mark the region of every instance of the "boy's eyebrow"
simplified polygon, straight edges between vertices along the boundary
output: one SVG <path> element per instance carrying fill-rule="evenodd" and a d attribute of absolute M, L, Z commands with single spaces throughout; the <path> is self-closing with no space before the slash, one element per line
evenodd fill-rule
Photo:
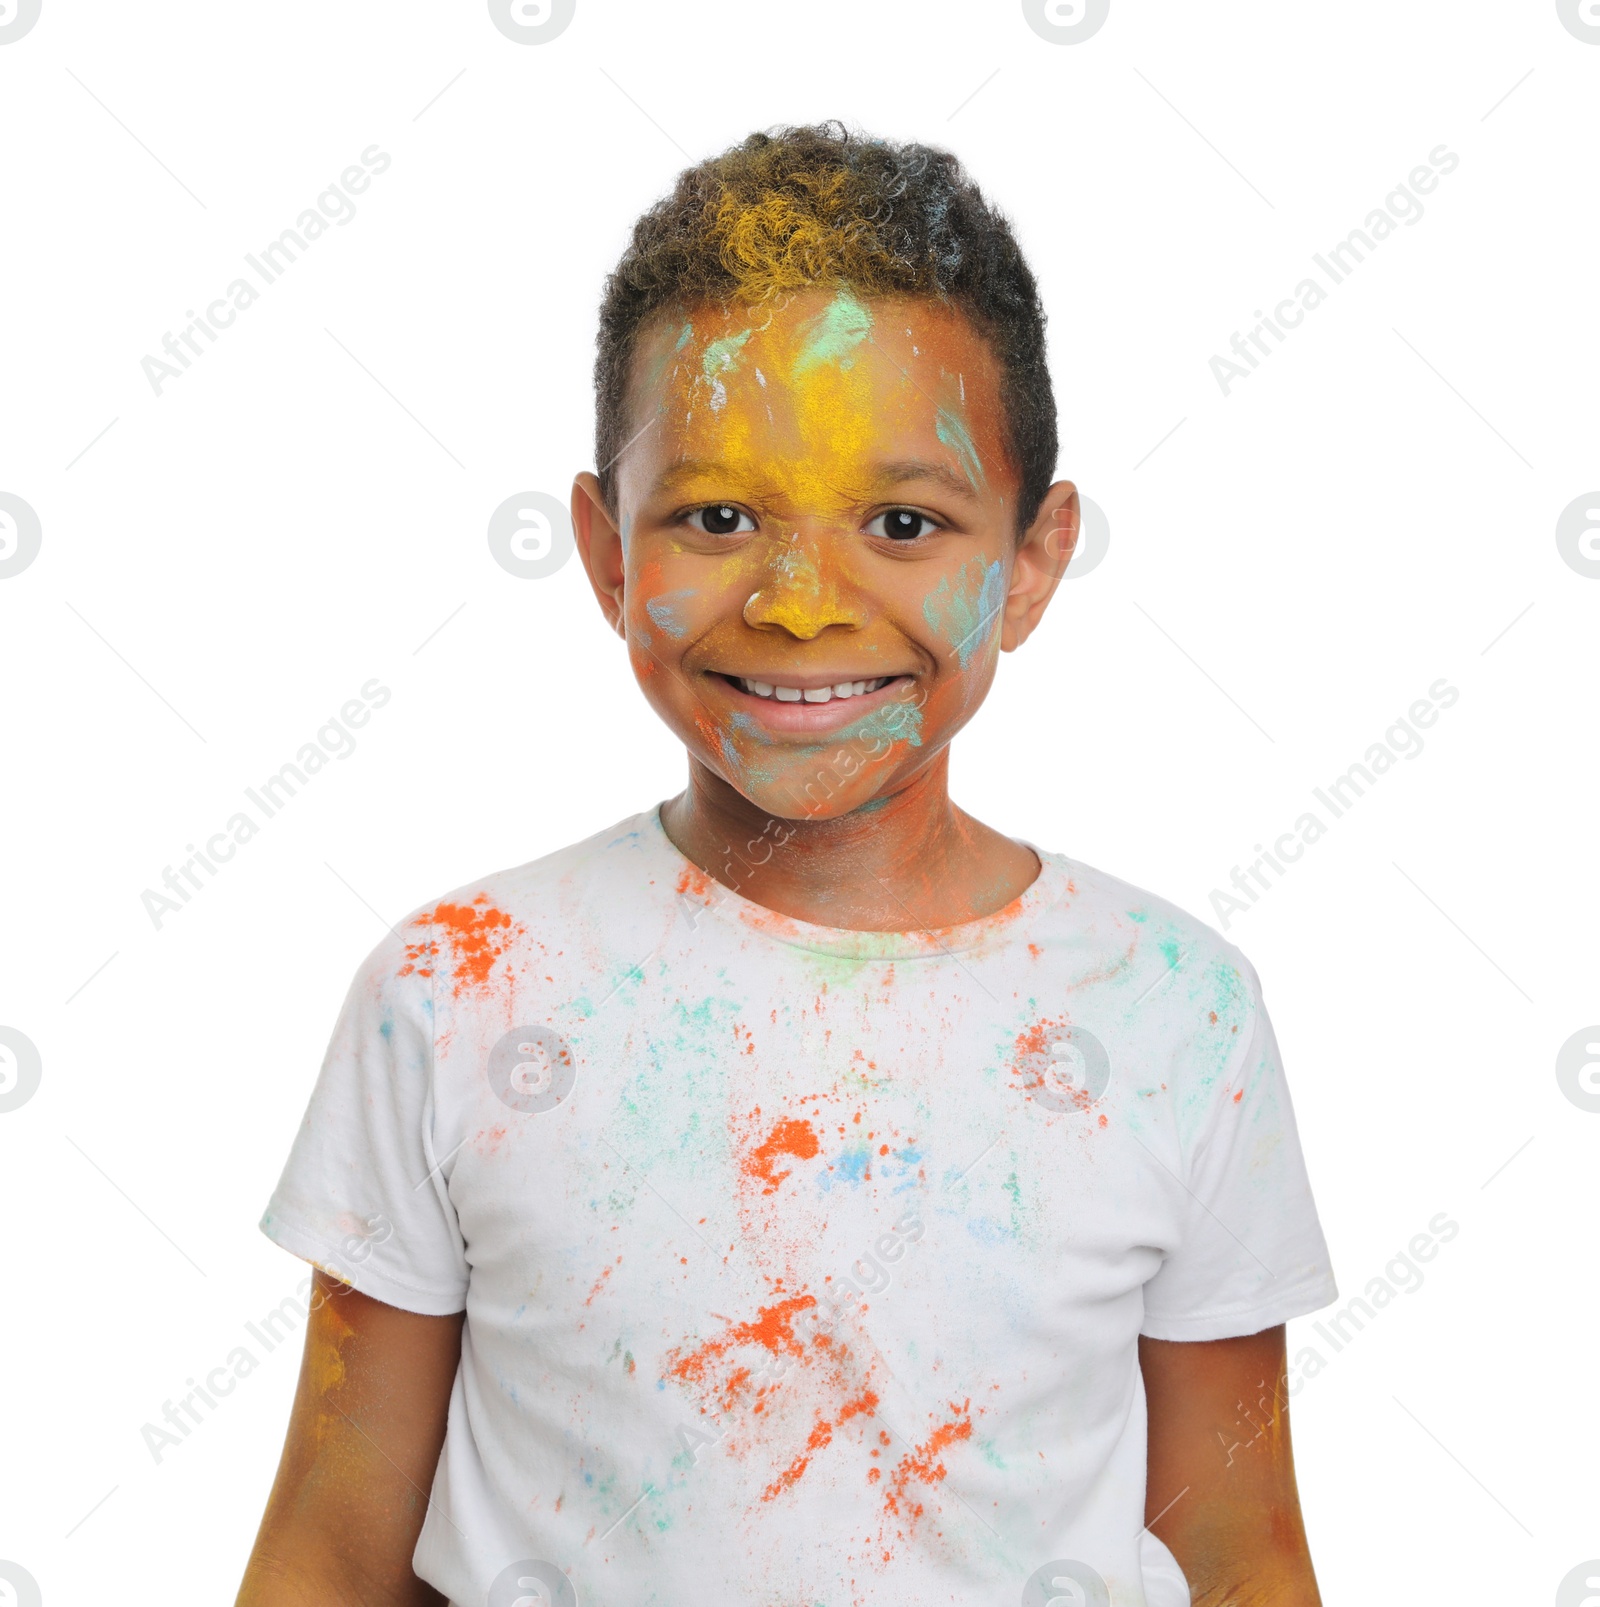
<path fill-rule="evenodd" d="M 979 499 L 968 480 L 945 465 L 923 460 L 899 460 L 880 465 L 875 476 L 876 481 L 885 486 L 894 486 L 917 480 L 932 480 L 949 493 L 974 502 Z"/>
<path fill-rule="evenodd" d="M 893 460 L 876 466 L 871 478 L 875 487 L 888 488 L 919 480 L 932 481 L 948 493 L 971 502 L 979 500 L 973 488 L 965 477 L 945 465 L 928 460 Z M 681 460 L 666 468 L 658 477 L 655 484 L 656 491 L 665 491 L 687 482 L 703 478 L 727 480 L 734 477 L 734 471 L 727 465 L 713 460 Z"/>

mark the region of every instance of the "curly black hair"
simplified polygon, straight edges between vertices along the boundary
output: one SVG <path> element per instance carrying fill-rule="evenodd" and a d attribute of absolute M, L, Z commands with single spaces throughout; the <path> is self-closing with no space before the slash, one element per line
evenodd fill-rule
<path fill-rule="evenodd" d="M 640 330 L 660 311 L 703 304 L 755 303 L 818 284 L 847 286 L 859 294 L 914 294 L 945 298 L 960 308 L 988 342 L 1000 365 L 1007 444 L 1019 477 L 1018 534 L 1031 523 L 1054 476 L 1058 444 L 1055 402 L 1046 361 L 1045 320 L 1035 281 L 1005 217 L 986 200 L 953 154 L 931 146 L 877 139 L 832 122 L 751 133 L 743 142 L 680 173 L 673 191 L 641 216 L 602 296 L 595 372 L 597 473 L 606 505 L 615 513 L 615 464 L 627 441 L 629 387 Z"/>

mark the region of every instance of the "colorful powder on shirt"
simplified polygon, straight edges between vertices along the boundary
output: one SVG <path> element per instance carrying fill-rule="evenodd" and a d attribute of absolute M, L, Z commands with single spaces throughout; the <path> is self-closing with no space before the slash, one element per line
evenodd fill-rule
<path fill-rule="evenodd" d="M 753 1151 L 743 1164 L 742 1171 L 763 1181 L 763 1194 L 773 1194 L 792 1173 L 789 1169 L 774 1173 L 774 1164 L 780 1155 L 806 1160 L 815 1158 L 819 1152 L 818 1138 L 810 1123 L 802 1119 L 784 1118 L 775 1124 L 764 1142 Z"/>
<path fill-rule="evenodd" d="M 513 933 L 511 916 L 490 905 L 487 894 L 480 893 L 469 906 L 441 902 L 434 911 L 416 917 L 413 926 L 441 929 L 451 948 L 454 965 L 455 994 L 459 996 L 465 987 L 486 987 L 495 964 L 524 930 L 519 927 Z M 407 963 L 398 974 L 407 975 L 415 967 L 420 975 L 431 975 L 433 971 L 415 965 L 418 958 L 436 958 L 439 944 L 431 941 L 420 945 L 407 944 Z"/>

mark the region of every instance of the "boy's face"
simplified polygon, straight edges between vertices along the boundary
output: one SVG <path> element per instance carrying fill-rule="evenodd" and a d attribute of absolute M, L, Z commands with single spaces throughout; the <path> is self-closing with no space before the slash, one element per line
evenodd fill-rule
<path fill-rule="evenodd" d="M 999 650 L 1018 646 L 1042 613 L 1077 536 L 1076 492 L 1057 484 L 1020 547 L 1016 536 L 1017 472 L 1007 456 L 998 362 L 965 316 L 942 302 L 919 298 L 858 300 L 850 291 L 811 290 L 776 308 L 703 308 L 649 325 L 636 358 L 630 442 L 617 463 L 617 524 L 603 510 L 594 476 L 579 477 L 573 516 L 586 564 L 609 620 L 625 635 L 641 689 L 698 761 L 772 816 L 832 818 L 896 791 L 932 761 L 977 709 L 991 683 Z"/>

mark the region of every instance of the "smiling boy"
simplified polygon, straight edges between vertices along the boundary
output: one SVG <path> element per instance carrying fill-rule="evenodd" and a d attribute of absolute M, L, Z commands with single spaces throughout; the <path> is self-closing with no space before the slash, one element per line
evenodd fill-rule
<path fill-rule="evenodd" d="M 1078 534 L 1077 492 L 1055 478 L 1055 418 L 1035 283 L 1007 226 L 947 154 L 824 127 L 763 134 L 694 169 L 642 220 L 606 291 L 597 368 L 599 473 L 577 477 L 572 520 L 590 583 L 648 701 L 689 750 L 686 791 L 577 845 L 430 902 L 372 954 L 354 984 L 264 1230 L 317 1267 L 306 1357 L 283 1459 L 239 1601 L 251 1607 L 307 1602 L 803 1607 L 956 1602 L 1311 1607 L 1318 1599 L 1297 1502 L 1283 1391 L 1283 1322 L 1335 1297 L 1272 1030 L 1245 957 L 1190 916 L 1101 872 L 985 827 L 949 800 L 948 746 L 989 692 L 999 653 L 1023 646 L 1049 604 Z"/>

